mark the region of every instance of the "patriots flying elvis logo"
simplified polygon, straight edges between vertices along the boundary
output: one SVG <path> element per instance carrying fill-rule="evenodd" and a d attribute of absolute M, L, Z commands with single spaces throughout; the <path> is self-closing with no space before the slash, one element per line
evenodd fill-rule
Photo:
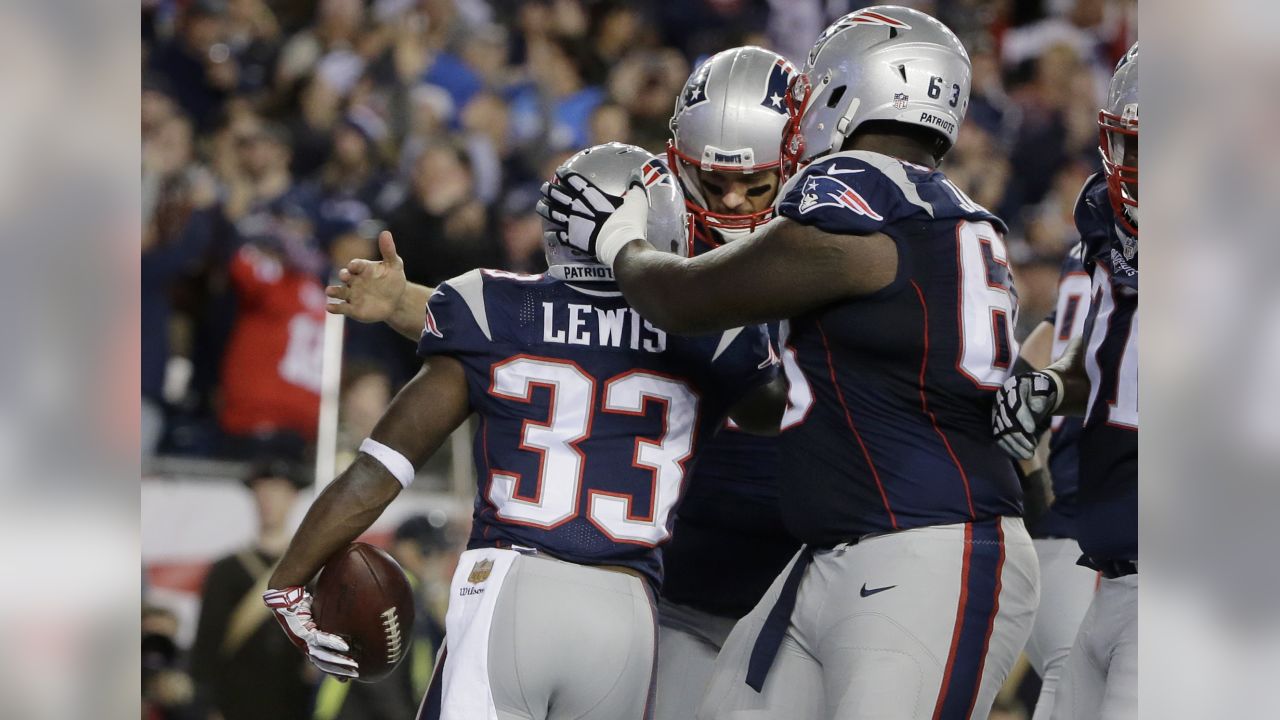
<path fill-rule="evenodd" d="M 798 209 L 801 214 L 806 214 L 815 209 L 825 207 L 839 207 L 878 221 L 883 219 L 858 192 L 840 180 L 827 175 L 818 175 L 808 179 L 805 183 Z"/>
<path fill-rule="evenodd" d="M 670 181 L 671 177 L 670 172 L 666 166 L 659 159 L 652 159 L 645 163 L 641 169 L 641 176 L 643 181 L 644 187 L 648 188 L 661 183 Z"/>
<path fill-rule="evenodd" d="M 796 71 L 794 66 L 784 59 L 778 59 L 772 68 L 768 79 L 764 98 L 760 104 L 782 114 L 788 113 L 785 101 L 792 79 Z"/>
<path fill-rule="evenodd" d="M 848 14 L 835 21 L 825 29 L 813 46 L 808 57 L 808 65 L 813 66 L 815 60 L 822 48 L 831 37 L 843 30 L 856 25 L 884 26 L 897 30 L 910 30 L 912 26 L 902 21 L 869 9 L 863 9 Z"/>

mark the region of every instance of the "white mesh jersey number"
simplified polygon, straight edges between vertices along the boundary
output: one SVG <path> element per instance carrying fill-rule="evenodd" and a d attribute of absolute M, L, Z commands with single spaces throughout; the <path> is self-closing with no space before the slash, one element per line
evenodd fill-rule
<path fill-rule="evenodd" d="M 1004 241 L 988 222 L 964 222 L 957 226 L 957 254 L 960 274 L 959 283 L 959 296 L 961 327 L 958 369 L 980 388 L 997 390 L 1007 376 L 1017 349 L 1013 329 L 1016 318 L 1016 301 L 1011 291 L 1012 283 Z"/>
<path fill-rule="evenodd" d="M 682 381 L 641 371 L 634 371 L 612 379 L 605 385 L 604 412 L 644 416 L 648 401 L 661 402 L 664 408 L 664 433 L 655 441 L 640 437 L 636 438 L 633 464 L 650 470 L 653 474 L 651 501 L 648 514 L 637 514 L 633 496 L 596 490 L 589 491 L 588 517 L 601 531 L 615 541 L 653 546 L 668 538 L 667 519 L 680 494 L 685 475 L 684 464 L 692 455 L 699 397 Z"/>
<path fill-rule="evenodd" d="M 540 453 L 541 461 L 537 479 L 537 488 L 532 497 L 520 497 L 517 493 L 521 478 L 519 474 L 498 470 L 491 471 L 488 496 L 499 517 L 510 522 L 551 529 L 576 516 L 585 456 L 575 445 L 588 436 L 591 424 L 595 383 L 592 377 L 574 363 L 518 356 L 493 367 L 490 393 L 519 402 L 530 403 L 534 386 L 547 388 L 550 392 L 550 410 L 547 423 L 524 422 L 520 448 Z"/>
<path fill-rule="evenodd" d="M 1060 279 L 1055 316 L 1054 336 L 1051 354 L 1054 360 L 1061 357 L 1072 339 L 1081 335 L 1090 307 L 1091 284 L 1088 274 L 1081 271 L 1067 273 Z"/>
<path fill-rule="evenodd" d="M 779 326 L 779 345 L 781 349 L 784 376 L 788 385 L 787 405 L 779 429 L 784 430 L 801 424 L 807 416 L 813 404 L 814 398 L 812 389 L 799 366 L 794 348 L 789 344 L 790 322 L 784 319 Z"/>
<path fill-rule="evenodd" d="M 1118 366 L 1115 370 L 1114 398 L 1106 400 L 1108 406 L 1107 423 L 1113 425 L 1137 429 L 1139 417 L 1138 394 L 1138 352 L 1139 314 L 1135 307 Z M 1098 360 L 1098 355 L 1105 340 L 1116 309 L 1109 278 L 1104 270 L 1099 265 L 1094 272 L 1094 282 L 1101 289 L 1094 298 L 1098 308 L 1086 350 L 1085 365 L 1091 385 L 1086 417 L 1092 417 L 1100 389 L 1104 382 L 1103 369 Z"/>
<path fill-rule="evenodd" d="M 513 472 L 492 470 L 487 497 L 504 521 L 550 529 L 578 517 L 585 457 L 576 444 L 589 438 L 595 401 L 595 380 L 577 365 L 568 361 L 518 356 L 493 367 L 490 393 L 507 399 L 528 404 L 535 386 L 550 390 L 550 412 L 546 423 L 525 420 L 519 448 L 539 452 L 541 459 L 535 494 L 527 498 L 516 494 L 522 477 Z M 667 539 L 669 514 L 680 496 L 686 475 L 684 463 L 691 457 L 698 414 L 699 396 L 680 379 L 634 370 L 609 380 L 604 387 L 603 412 L 644 417 L 649 401 L 663 404 L 663 431 L 657 439 L 636 437 L 632 465 L 652 472 L 651 500 L 646 512 L 638 512 L 634 496 L 591 489 L 586 518 L 614 541 L 653 546 Z"/>
<path fill-rule="evenodd" d="M 1060 278 L 1055 316 L 1053 340 L 1051 354 L 1053 360 L 1060 358 L 1064 353 L 1071 340 L 1081 335 L 1089 312 L 1091 285 L 1088 274 L 1081 271 L 1073 271 Z M 1052 427 L 1055 432 L 1060 429 L 1064 420 L 1063 416 L 1055 416 L 1052 421 Z"/>

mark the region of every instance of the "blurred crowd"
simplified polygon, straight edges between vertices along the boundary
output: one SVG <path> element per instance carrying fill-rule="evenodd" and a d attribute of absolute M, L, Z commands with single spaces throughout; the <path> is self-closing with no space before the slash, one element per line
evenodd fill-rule
<path fill-rule="evenodd" d="M 574 150 L 615 139 L 663 152 L 674 99 L 691 69 L 712 52 L 745 43 L 771 47 L 802 66 L 807 47 L 829 20 L 869 3 L 828 0 L 686 0 L 660 3 L 594 0 L 143 0 L 142 137 L 142 379 L 145 452 L 245 458 L 300 454 L 316 436 L 325 313 L 323 289 L 333 271 L 355 257 L 376 257 L 376 233 L 391 229 L 411 281 L 433 284 L 478 266 L 535 272 L 543 268 L 539 222 L 533 208 L 539 183 Z M 1073 241 L 1072 206 L 1085 177 L 1098 167 L 1096 115 L 1112 64 L 1136 36 L 1136 3 L 1131 0 L 937 0 L 907 3 L 940 17 L 964 39 L 973 61 L 973 97 L 965 128 L 943 168 L 969 195 L 1007 219 L 1022 308 L 1020 330 L 1030 328 L 1051 308 L 1060 258 Z M 346 323 L 339 436 L 349 445 L 365 436 L 396 388 L 417 370 L 412 345 L 385 328 Z"/>

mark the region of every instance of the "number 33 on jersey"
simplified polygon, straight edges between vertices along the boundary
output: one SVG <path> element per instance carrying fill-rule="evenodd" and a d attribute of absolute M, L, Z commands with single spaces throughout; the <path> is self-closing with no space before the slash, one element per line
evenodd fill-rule
<path fill-rule="evenodd" d="M 629 565 L 658 581 L 662 565 L 654 548 L 669 539 L 672 515 L 699 444 L 712 435 L 734 403 L 779 373 L 764 327 L 737 329 L 718 335 L 689 338 L 668 335 L 640 317 L 610 284 L 572 285 L 551 275 L 518 275 L 489 271 L 473 271 L 441 285 L 430 300 L 419 355 L 452 355 L 467 369 L 470 403 L 481 418 L 474 447 L 479 486 L 469 548 L 509 544 L 533 547 L 574 563 Z"/>

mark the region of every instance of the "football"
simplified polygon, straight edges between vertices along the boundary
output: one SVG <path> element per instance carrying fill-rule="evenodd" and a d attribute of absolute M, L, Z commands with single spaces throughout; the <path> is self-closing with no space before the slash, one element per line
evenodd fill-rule
<path fill-rule="evenodd" d="M 411 586 L 399 564 L 385 552 L 368 544 L 356 542 L 335 554 L 325 565 L 318 580 L 313 598 L 313 616 L 320 630 L 340 636 L 351 646 L 350 656 L 359 664 L 359 682 L 376 682 L 389 674 L 410 650 L 414 618 L 414 603 Z"/>

